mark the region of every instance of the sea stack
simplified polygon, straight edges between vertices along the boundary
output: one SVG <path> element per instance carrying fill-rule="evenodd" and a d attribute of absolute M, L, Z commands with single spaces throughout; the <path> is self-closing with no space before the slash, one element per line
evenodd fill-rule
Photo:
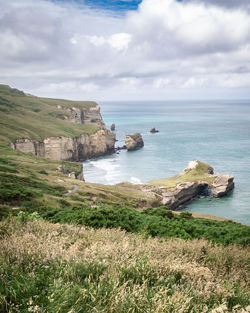
<path fill-rule="evenodd" d="M 153 133 L 158 133 L 160 131 L 155 129 L 157 128 L 154 127 L 152 128 L 151 128 L 150 132 Z"/>
<path fill-rule="evenodd" d="M 128 135 L 125 137 L 125 141 L 126 145 L 128 151 L 132 151 L 142 147 L 144 146 L 144 143 L 142 137 L 140 133 L 134 133 L 136 134 Z"/>
<path fill-rule="evenodd" d="M 113 123 L 110 128 L 112 132 L 113 131 L 115 130 L 115 124 Z"/>

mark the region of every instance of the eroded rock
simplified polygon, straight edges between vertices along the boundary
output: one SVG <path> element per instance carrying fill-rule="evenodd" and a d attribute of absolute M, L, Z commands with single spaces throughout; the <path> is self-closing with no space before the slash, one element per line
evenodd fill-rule
<path fill-rule="evenodd" d="M 135 150 L 144 146 L 144 143 L 142 137 L 140 133 L 138 133 L 131 135 L 127 135 L 125 138 L 125 142 L 127 150 L 130 151 Z"/>
<path fill-rule="evenodd" d="M 234 188 L 234 176 L 229 175 L 225 174 L 216 174 L 216 177 L 211 187 L 211 191 L 213 196 L 216 197 L 221 197 L 225 195 L 231 190 Z"/>
<path fill-rule="evenodd" d="M 19 150 L 23 152 L 30 152 L 35 155 L 53 160 L 59 160 L 80 161 L 110 153 L 114 151 L 115 139 L 115 135 L 110 131 L 106 129 L 101 129 L 92 135 L 84 134 L 74 138 L 66 137 L 62 136 L 58 137 L 51 137 L 47 138 L 42 141 L 38 141 L 29 139 L 17 139 L 15 143 L 11 145 L 12 148 Z"/>
<path fill-rule="evenodd" d="M 175 209 L 195 198 L 203 196 L 221 197 L 226 195 L 231 190 L 234 188 L 233 176 L 225 174 L 219 174 L 213 175 L 213 168 L 209 165 L 196 160 L 190 162 L 187 168 L 183 172 L 168 179 L 150 182 L 147 184 L 141 184 L 140 189 L 146 194 L 158 200 L 164 205 L 170 209 Z M 169 184 L 172 187 L 168 187 Z"/>

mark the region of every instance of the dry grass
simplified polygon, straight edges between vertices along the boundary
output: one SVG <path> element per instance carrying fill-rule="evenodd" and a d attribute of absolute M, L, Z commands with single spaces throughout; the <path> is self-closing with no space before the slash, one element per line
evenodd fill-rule
<path fill-rule="evenodd" d="M 180 239 L 171 239 L 165 240 L 153 239 L 127 233 L 121 230 L 93 229 L 68 225 L 50 224 L 40 220 L 22 223 L 15 220 L 11 220 L 0 223 L 0 258 L 2 265 L 1 279 L 5 288 L 9 292 L 9 296 L 2 294 L 0 300 L 4 301 L 5 312 L 17 312 L 17 306 L 21 312 L 106 312 L 114 313 L 123 312 L 219 312 L 250 312 L 250 308 L 247 304 L 247 293 L 249 250 L 234 245 L 226 247 L 211 244 L 204 240 L 185 241 Z M 22 293 L 23 301 L 18 298 L 20 292 L 19 288 L 29 289 L 26 285 L 29 281 L 23 284 L 13 286 L 13 280 L 20 280 L 19 275 L 28 275 L 31 280 L 36 278 L 37 268 L 45 269 L 54 266 L 56 269 L 45 279 L 50 280 L 50 285 L 45 287 L 47 291 L 43 299 L 37 294 Z M 7 275 L 12 275 L 11 280 Z"/>

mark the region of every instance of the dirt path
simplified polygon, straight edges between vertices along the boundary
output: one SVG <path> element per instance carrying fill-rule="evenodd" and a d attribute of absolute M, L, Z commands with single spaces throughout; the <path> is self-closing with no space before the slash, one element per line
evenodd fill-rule
<path fill-rule="evenodd" d="M 74 185 L 72 190 L 71 190 L 66 193 L 62 195 L 67 196 L 68 196 L 73 193 L 80 188 L 79 187 L 78 185 Z"/>

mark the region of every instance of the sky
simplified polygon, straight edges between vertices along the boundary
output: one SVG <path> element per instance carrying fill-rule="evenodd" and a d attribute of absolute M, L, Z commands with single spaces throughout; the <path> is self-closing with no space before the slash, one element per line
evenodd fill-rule
<path fill-rule="evenodd" d="M 34 0 L 0 0 L 0 82 L 38 96 L 97 101 L 135 100 L 246 99 L 250 99 L 250 0 Z"/>

